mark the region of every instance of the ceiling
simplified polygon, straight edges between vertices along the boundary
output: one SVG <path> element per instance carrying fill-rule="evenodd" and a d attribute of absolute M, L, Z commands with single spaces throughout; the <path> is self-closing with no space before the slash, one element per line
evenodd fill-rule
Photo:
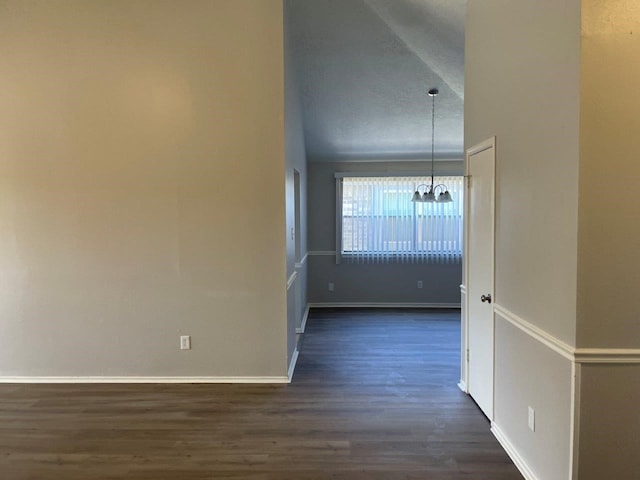
<path fill-rule="evenodd" d="M 431 99 L 426 92 L 434 86 L 441 91 L 436 98 L 436 158 L 463 158 L 464 42 L 464 20 L 466 0 L 288 0 L 286 4 L 293 63 L 301 99 L 307 154 L 311 161 L 330 160 L 405 160 L 431 158 Z"/>

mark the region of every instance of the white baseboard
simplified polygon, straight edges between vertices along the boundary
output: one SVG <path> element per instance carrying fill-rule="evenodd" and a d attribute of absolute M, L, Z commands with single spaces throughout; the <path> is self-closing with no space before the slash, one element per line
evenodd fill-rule
<path fill-rule="evenodd" d="M 305 309 L 301 323 L 301 326 L 296 328 L 296 332 L 297 334 L 301 334 L 305 332 L 306 325 L 310 310 L 310 305 L 308 304 Z"/>
<path fill-rule="evenodd" d="M 295 368 L 297 363 L 297 360 L 299 356 L 299 352 L 298 348 L 296 348 L 293 353 L 290 363 L 288 371 L 288 383 L 291 383 L 294 373 Z"/>
<path fill-rule="evenodd" d="M 464 380 L 460 380 L 458 384 L 457 384 L 460 390 L 465 393 L 468 393 L 466 382 Z"/>
<path fill-rule="evenodd" d="M 495 422 L 492 422 L 491 427 L 491 431 L 495 437 L 509 456 L 526 480 L 540 480 L 534 473 L 523 458 L 519 454 L 502 430 L 497 426 Z"/>
<path fill-rule="evenodd" d="M 308 304 L 310 308 L 431 308 L 454 309 L 460 309 L 460 303 L 414 303 L 370 302 L 335 302 L 331 303 L 327 302 L 322 302 L 318 303 L 310 303 Z"/>
<path fill-rule="evenodd" d="M 255 377 L 251 376 L 239 377 L 222 376 L 218 377 L 207 376 L 203 377 L 181 376 L 174 376 L 170 377 L 166 376 L 8 376 L 4 377 L 0 377 L 0 383 L 7 384 L 13 383 L 20 384 L 136 384 L 198 384 L 202 383 L 221 384 L 249 383 L 262 384 L 271 384 L 289 383 L 289 378 L 285 376 L 265 376 Z"/>

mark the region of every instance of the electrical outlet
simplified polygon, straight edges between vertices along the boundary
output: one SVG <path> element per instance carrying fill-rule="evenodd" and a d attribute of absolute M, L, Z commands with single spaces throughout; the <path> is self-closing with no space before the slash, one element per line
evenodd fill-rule
<path fill-rule="evenodd" d="M 418 289 L 422 289 L 423 287 L 423 281 L 421 280 L 420 279 L 417 283 L 417 287 Z"/>
<path fill-rule="evenodd" d="M 535 411 L 530 405 L 528 408 L 528 425 L 529 429 L 533 432 L 535 432 Z"/>
<path fill-rule="evenodd" d="M 180 349 L 183 350 L 190 350 L 191 348 L 191 337 L 188 335 L 183 335 L 185 336 L 180 336 Z"/>
<path fill-rule="evenodd" d="M 334 290 L 334 284 L 333 282 L 329 282 L 328 285 L 328 291 L 333 292 Z"/>

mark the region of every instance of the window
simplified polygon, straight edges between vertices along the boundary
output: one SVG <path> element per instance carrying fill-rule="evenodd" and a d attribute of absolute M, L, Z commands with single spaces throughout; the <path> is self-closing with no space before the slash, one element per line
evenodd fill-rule
<path fill-rule="evenodd" d="M 418 185 L 431 183 L 431 177 L 357 177 L 336 175 L 338 190 L 338 251 L 342 258 L 367 262 L 380 262 L 392 260 L 452 263 L 460 261 L 462 253 L 463 177 L 459 176 L 436 177 L 434 184 L 446 184 L 453 198 L 451 203 L 432 203 L 410 202 Z"/>

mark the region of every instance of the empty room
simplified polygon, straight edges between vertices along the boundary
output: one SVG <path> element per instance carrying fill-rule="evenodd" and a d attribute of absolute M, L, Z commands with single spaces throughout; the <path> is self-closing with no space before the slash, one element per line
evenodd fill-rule
<path fill-rule="evenodd" d="M 211 0 L 8 0 L 0 2 L 0 479 L 48 479 L 453 480 L 637 480 L 640 465 L 640 296 L 633 294 L 640 283 L 640 204 L 635 198 L 640 172 L 637 156 L 640 125 L 640 5 L 632 0 Z"/>

